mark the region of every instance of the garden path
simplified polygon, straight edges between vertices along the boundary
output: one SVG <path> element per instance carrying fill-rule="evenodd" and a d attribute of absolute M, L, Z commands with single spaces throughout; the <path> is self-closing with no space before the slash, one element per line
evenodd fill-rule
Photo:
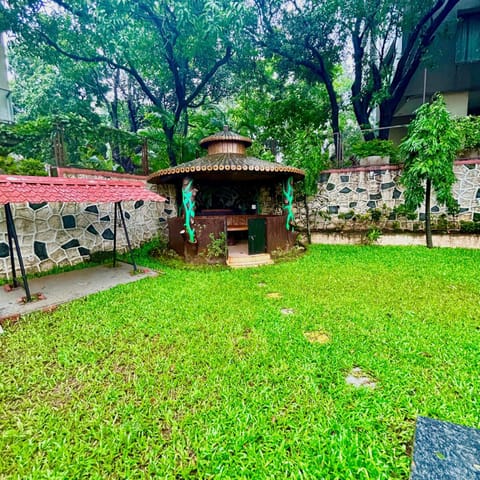
<path fill-rule="evenodd" d="M 0 322 L 9 318 L 17 318 L 22 315 L 37 311 L 47 311 L 53 309 L 58 305 L 101 291 L 109 289 L 117 285 L 129 283 L 148 277 L 159 275 L 155 271 L 139 268 L 139 272 L 133 275 L 131 265 L 119 261 L 116 268 L 104 265 L 57 274 L 53 274 L 29 280 L 29 284 L 32 297 L 36 297 L 40 294 L 40 299 L 27 303 L 22 302 L 25 293 L 22 286 L 7 292 L 4 288 L 0 288 Z"/>

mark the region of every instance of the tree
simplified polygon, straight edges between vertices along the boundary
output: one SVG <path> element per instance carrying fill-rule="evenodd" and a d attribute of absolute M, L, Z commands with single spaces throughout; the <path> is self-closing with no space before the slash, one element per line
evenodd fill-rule
<path fill-rule="evenodd" d="M 372 131 L 368 131 L 372 126 L 370 120 L 371 113 L 377 106 L 379 115 L 378 128 L 378 138 L 388 140 L 389 128 L 392 123 L 394 114 L 409 84 L 428 48 L 432 43 L 438 30 L 447 16 L 460 0 L 427 0 L 420 2 L 413 7 L 410 0 L 349 0 L 345 5 L 346 12 L 350 12 L 345 23 L 353 50 L 354 78 L 351 89 L 353 109 L 359 126 L 367 129 L 365 140 L 373 139 L 374 135 Z"/>
<path fill-rule="evenodd" d="M 281 56 L 296 69 L 297 74 L 308 74 L 319 82 L 324 83 L 328 93 L 331 107 L 331 124 L 334 135 L 339 132 L 339 98 L 335 88 L 335 65 L 342 61 L 353 69 L 353 81 L 351 85 L 351 102 L 358 125 L 365 130 L 365 140 L 374 138 L 371 121 L 371 114 L 378 106 L 379 118 L 379 138 L 387 140 L 395 111 L 421 61 L 446 17 L 460 0 L 426 0 L 413 6 L 409 0 L 306 0 L 301 2 L 296 0 L 255 0 L 261 23 L 261 30 L 251 29 L 251 34 L 265 51 Z"/>
<path fill-rule="evenodd" d="M 304 190 L 307 195 L 316 194 L 318 173 L 328 165 L 328 146 L 326 129 L 328 130 L 329 103 L 325 85 L 311 84 L 303 79 L 294 79 L 289 77 L 288 72 L 280 72 L 278 63 L 271 61 L 258 61 L 256 74 L 246 86 L 243 93 L 237 94 L 235 107 L 227 110 L 227 116 L 238 131 L 255 139 L 255 154 L 267 160 L 273 160 L 278 154 L 285 163 L 306 170 Z"/>
<path fill-rule="evenodd" d="M 405 187 L 405 204 L 408 210 L 415 210 L 425 201 L 426 243 L 428 248 L 432 248 L 431 215 L 431 195 L 432 187 L 435 191 L 438 203 L 447 206 L 449 213 L 455 213 L 458 209 L 458 204 L 452 194 L 452 186 L 456 180 L 453 170 L 453 163 L 460 145 L 460 137 L 457 127 L 451 119 L 443 99 L 439 94 L 432 103 L 423 105 L 416 111 L 416 115 L 409 127 L 407 137 L 401 145 L 401 151 L 405 156 L 404 171 L 402 177 L 402 182 Z"/>
<path fill-rule="evenodd" d="M 78 114 L 95 122 L 102 120 L 115 128 L 120 128 L 135 132 L 140 128 L 147 100 L 137 84 L 124 72 L 116 68 L 111 68 L 107 65 L 79 62 L 58 54 L 54 51 L 33 49 L 18 39 L 10 43 L 8 52 L 10 69 L 13 75 L 12 90 L 17 121 L 33 120 L 37 117 L 70 113 Z"/>
<path fill-rule="evenodd" d="M 338 23 L 337 13 L 338 9 L 334 2 L 306 1 L 302 2 L 278 0 L 255 0 L 259 21 L 251 24 L 247 28 L 250 35 L 266 55 L 278 56 L 284 60 L 284 68 L 294 72 L 295 76 L 324 84 L 328 96 L 330 107 L 330 122 L 334 136 L 339 134 L 339 124 L 340 102 L 334 84 L 336 66 L 340 61 L 341 48 L 335 37 Z"/>
<path fill-rule="evenodd" d="M 188 112 L 217 98 L 224 93 L 224 86 L 228 83 L 222 75 L 222 67 L 231 60 L 238 37 L 236 33 L 239 27 L 243 2 L 239 0 L 197 0 L 193 2 L 186 0 L 136 0 L 131 2 L 108 0 L 95 0 L 90 2 L 54 0 L 47 2 L 40 0 L 11 0 L 0 18 L 0 26 L 10 30 L 27 45 L 38 45 L 39 51 L 53 51 L 75 61 L 107 66 L 125 73 L 135 82 L 160 115 L 167 143 L 167 150 L 171 165 L 176 165 L 175 138 L 176 134 L 186 135 L 188 128 Z"/>

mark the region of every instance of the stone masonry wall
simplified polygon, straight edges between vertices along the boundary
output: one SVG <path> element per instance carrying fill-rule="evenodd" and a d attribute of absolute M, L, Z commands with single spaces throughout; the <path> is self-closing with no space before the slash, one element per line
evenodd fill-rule
<path fill-rule="evenodd" d="M 31 203 L 11 204 L 12 211 L 26 269 L 30 273 L 48 270 L 56 266 L 72 265 L 87 260 L 92 253 L 104 251 L 109 252 L 113 250 L 113 236 L 114 204 L 99 204 L 50 202 L 37 204 Z M 138 201 L 121 202 L 131 243 L 134 248 L 158 236 L 168 237 L 168 218 L 177 214 L 175 191 L 173 186 L 158 186 L 146 185 L 167 198 L 166 202 Z M 3 207 L 0 211 L 0 277 L 9 277 L 11 273 L 5 213 Z M 81 171 L 77 174 L 71 168 L 64 176 L 77 176 L 83 178 L 115 178 L 128 179 L 129 176 L 110 175 Z M 125 251 L 127 247 L 126 238 L 119 218 L 117 228 L 117 251 Z M 133 178 L 138 181 L 138 177 Z"/>
<path fill-rule="evenodd" d="M 324 171 L 320 174 L 317 195 L 309 201 L 309 217 L 311 230 L 330 230 L 362 228 L 362 223 L 357 221 L 373 210 L 380 210 L 382 214 L 382 226 L 411 230 L 423 229 L 424 204 L 417 210 L 415 219 L 408 219 L 394 215 L 394 208 L 404 203 L 404 188 L 399 182 L 402 170 L 400 165 L 386 165 L 384 166 L 358 167 Z M 453 193 L 460 205 L 460 212 L 455 218 L 447 217 L 448 222 L 470 221 L 480 216 L 480 159 L 456 160 L 454 170 L 457 180 L 453 188 Z M 437 205 L 434 193 L 431 206 L 432 217 L 434 222 L 446 214 L 446 207 Z M 306 214 L 304 206 L 297 204 L 296 221 L 303 226 L 306 222 Z"/>

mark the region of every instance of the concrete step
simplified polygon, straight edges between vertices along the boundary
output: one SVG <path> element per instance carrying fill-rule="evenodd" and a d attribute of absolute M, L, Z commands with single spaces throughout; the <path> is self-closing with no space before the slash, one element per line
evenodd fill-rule
<path fill-rule="evenodd" d="M 227 260 L 227 265 L 233 268 L 238 268 L 251 267 L 263 265 L 273 264 L 270 254 L 266 253 L 265 254 L 247 255 L 229 256 Z"/>

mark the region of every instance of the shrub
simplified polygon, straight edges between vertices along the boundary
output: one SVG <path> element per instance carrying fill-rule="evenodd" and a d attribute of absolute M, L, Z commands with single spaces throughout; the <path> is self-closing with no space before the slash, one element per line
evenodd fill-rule
<path fill-rule="evenodd" d="M 3 157 L 0 156 L 0 173 L 8 174 L 21 175 L 46 176 L 47 174 L 44 163 L 38 160 L 29 158 L 21 159 L 16 159 L 14 156 L 8 155 Z"/>
<path fill-rule="evenodd" d="M 390 157 L 391 162 L 396 162 L 399 158 L 399 153 L 398 148 L 392 141 L 388 140 L 380 140 L 376 139 L 374 140 L 366 141 L 362 141 L 353 145 L 352 146 L 352 152 L 356 157 L 361 158 L 372 156 Z"/>
<path fill-rule="evenodd" d="M 210 242 L 207 247 L 205 255 L 207 259 L 211 260 L 226 257 L 228 253 L 227 244 L 227 240 L 225 232 L 220 232 L 217 238 L 215 237 L 214 233 L 210 233 L 209 238 L 210 238 Z"/>
<path fill-rule="evenodd" d="M 368 245 L 370 245 L 376 243 L 382 235 L 382 231 L 378 228 L 374 226 L 370 226 L 368 230 L 364 239 L 364 243 Z"/>
<path fill-rule="evenodd" d="M 369 211 L 372 221 L 376 222 L 380 221 L 382 215 L 382 211 L 379 209 L 372 209 Z"/>
<path fill-rule="evenodd" d="M 460 231 L 464 233 L 480 233 L 480 222 L 472 221 L 460 221 Z"/>
<path fill-rule="evenodd" d="M 394 206 L 393 213 L 398 217 L 405 217 L 409 220 L 413 220 L 417 219 L 417 214 L 415 210 L 411 210 L 407 208 L 405 204 L 402 204 L 395 207 Z"/>
<path fill-rule="evenodd" d="M 467 117 L 462 117 L 456 120 L 456 123 L 460 133 L 462 145 L 461 150 L 480 149 L 480 117 L 466 116 Z"/>

